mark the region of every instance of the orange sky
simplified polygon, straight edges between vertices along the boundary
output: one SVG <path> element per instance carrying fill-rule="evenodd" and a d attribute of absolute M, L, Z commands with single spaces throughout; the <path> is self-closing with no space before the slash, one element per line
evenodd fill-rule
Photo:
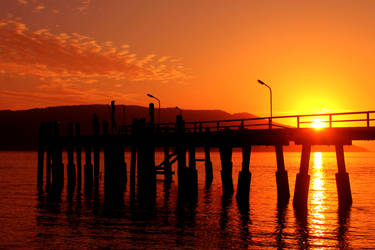
<path fill-rule="evenodd" d="M 118 104 L 146 105 L 150 100 L 145 93 L 151 93 L 160 99 L 163 107 L 179 106 L 184 109 L 221 109 L 231 112 L 247 112 L 259 115 L 269 115 L 269 91 L 255 81 L 260 78 L 273 88 L 274 115 L 330 112 L 375 110 L 374 58 L 375 40 L 375 1 L 332 1 L 328 0 L 320 1 L 237 1 L 209 0 L 203 1 L 181 0 L 177 1 L 75 0 L 2 0 L 0 11 L 0 109 L 20 109 L 60 105 L 102 103 L 109 103 L 114 98 Z"/>

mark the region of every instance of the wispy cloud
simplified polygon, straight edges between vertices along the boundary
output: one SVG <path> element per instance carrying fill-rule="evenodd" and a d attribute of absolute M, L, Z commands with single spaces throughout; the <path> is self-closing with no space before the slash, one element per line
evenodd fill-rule
<path fill-rule="evenodd" d="M 76 9 L 81 12 L 82 12 L 89 8 L 90 4 L 91 4 L 91 0 L 83 0 L 80 2 L 80 6 Z"/>
<path fill-rule="evenodd" d="M 41 4 L 39 4 L 33 9 L 36 11 L 41 11 L 45 9 L 46 8 L 45 5 Z"/>
<path fill-rule="evenodd" d="M 111 100 L 115 100 L 119 103 L 126 103 L 130 100 L 135 99 L 135 95 L 113 91 L 108 91 L 104 92 L 98 89 L 92 88 L 93 89 L 71 88 L 61 88 L 57 89 L 50 89 L 35 91 L 24 91 L 4 90 L 0 90 L 0 107 L 5 109 L 9 108 L 16 109 L 26 109 L 36 107 L 51 106 L 66 105 L 70 103 L 75 104 L 92 104 L 107 103 Z M 6 100 L 12 99 L 12 104 L 10 107 Z M 1 103 L 3 99 L 6 103 Z"/>
<path fill-rule="evenodd" d="M 26 4 L 29 2 L 26 0 L 17 0 L 18 3 L 22 4 Z"/>
<path fill-rule="evenodd" d="M 182 65 L 171 60 L 163 59 L 156 60 L 156 55 L 151 54 L 139 59 L 135 53 L 129 53 L 129 46 L 123 46 L 119 49 L 113 46 L 111 42 L 101 43 L 96 41 L 86 36 L 74 33 L 70 34 L 63 33 L 59 34 L 52 34 L 46 29 L 34 31 L 29 30 L 24 24 L 11 20 L 0 22 L 0 68 L 2 72 L 36 77 L 45 81 L 58 82 L 66 82 L 83 83 L 100 79 L 106 79 L 136 81 L 152 80 L 155 81 L 166 81 L 189 78 L 182 69 Z"/>

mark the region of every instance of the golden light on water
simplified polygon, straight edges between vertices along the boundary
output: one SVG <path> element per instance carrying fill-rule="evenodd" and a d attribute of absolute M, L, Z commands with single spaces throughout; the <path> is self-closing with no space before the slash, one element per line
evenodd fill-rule
<path fill-rule="evenodd" d="M 311 233 L 315 236 L 314 245 L 323 245 L 324 243 L 322 239 L 321 239 L 327 229 L 326 226 L 326 222 L 325 211 L 327 210 L 326 201 L 326 185 L 324 173 L 322 167 L 322 152 L 313 152 L 313 162 L 311 184 L 311 200 L 310 204 L 311 218 Z"/>

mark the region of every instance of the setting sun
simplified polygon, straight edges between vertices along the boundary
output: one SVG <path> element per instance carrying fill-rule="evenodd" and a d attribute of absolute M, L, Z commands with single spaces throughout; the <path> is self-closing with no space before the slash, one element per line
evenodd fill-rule
<path fill-rule="evenodd" d="M 312 120 L 311 126 L 316 129 L 320 129 L 325 127 L 327 126 L 324 121 L 317 119 L 313 121 Z"/>

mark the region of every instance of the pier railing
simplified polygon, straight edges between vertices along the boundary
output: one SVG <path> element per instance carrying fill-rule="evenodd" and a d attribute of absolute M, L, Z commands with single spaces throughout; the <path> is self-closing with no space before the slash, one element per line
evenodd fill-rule
<path fill-rule="evenodd" d="M 348 127 L 370 127 L 372 121 L 375 121 L 375 111 L 362 111 L 358 112 L 345 112 L 337 113 L 315 114 L 293 115 L 266 117 L 258 117 L 243 119 L 217 120 L 197 121 L 185 122 L 184 125 L 185 132 L 216 132 L 232 130 L 255 129 L 274 129 L 297 128 L 309 128 L 313 127 L 317 128 Z M 176 130 L 176 123 L 159 123 L 156 128 L 161 132 L 172 132 Z M 127 134 L 131 132 L 131 125 L 124 125 L 119 127 L 119 134 Z"/>

